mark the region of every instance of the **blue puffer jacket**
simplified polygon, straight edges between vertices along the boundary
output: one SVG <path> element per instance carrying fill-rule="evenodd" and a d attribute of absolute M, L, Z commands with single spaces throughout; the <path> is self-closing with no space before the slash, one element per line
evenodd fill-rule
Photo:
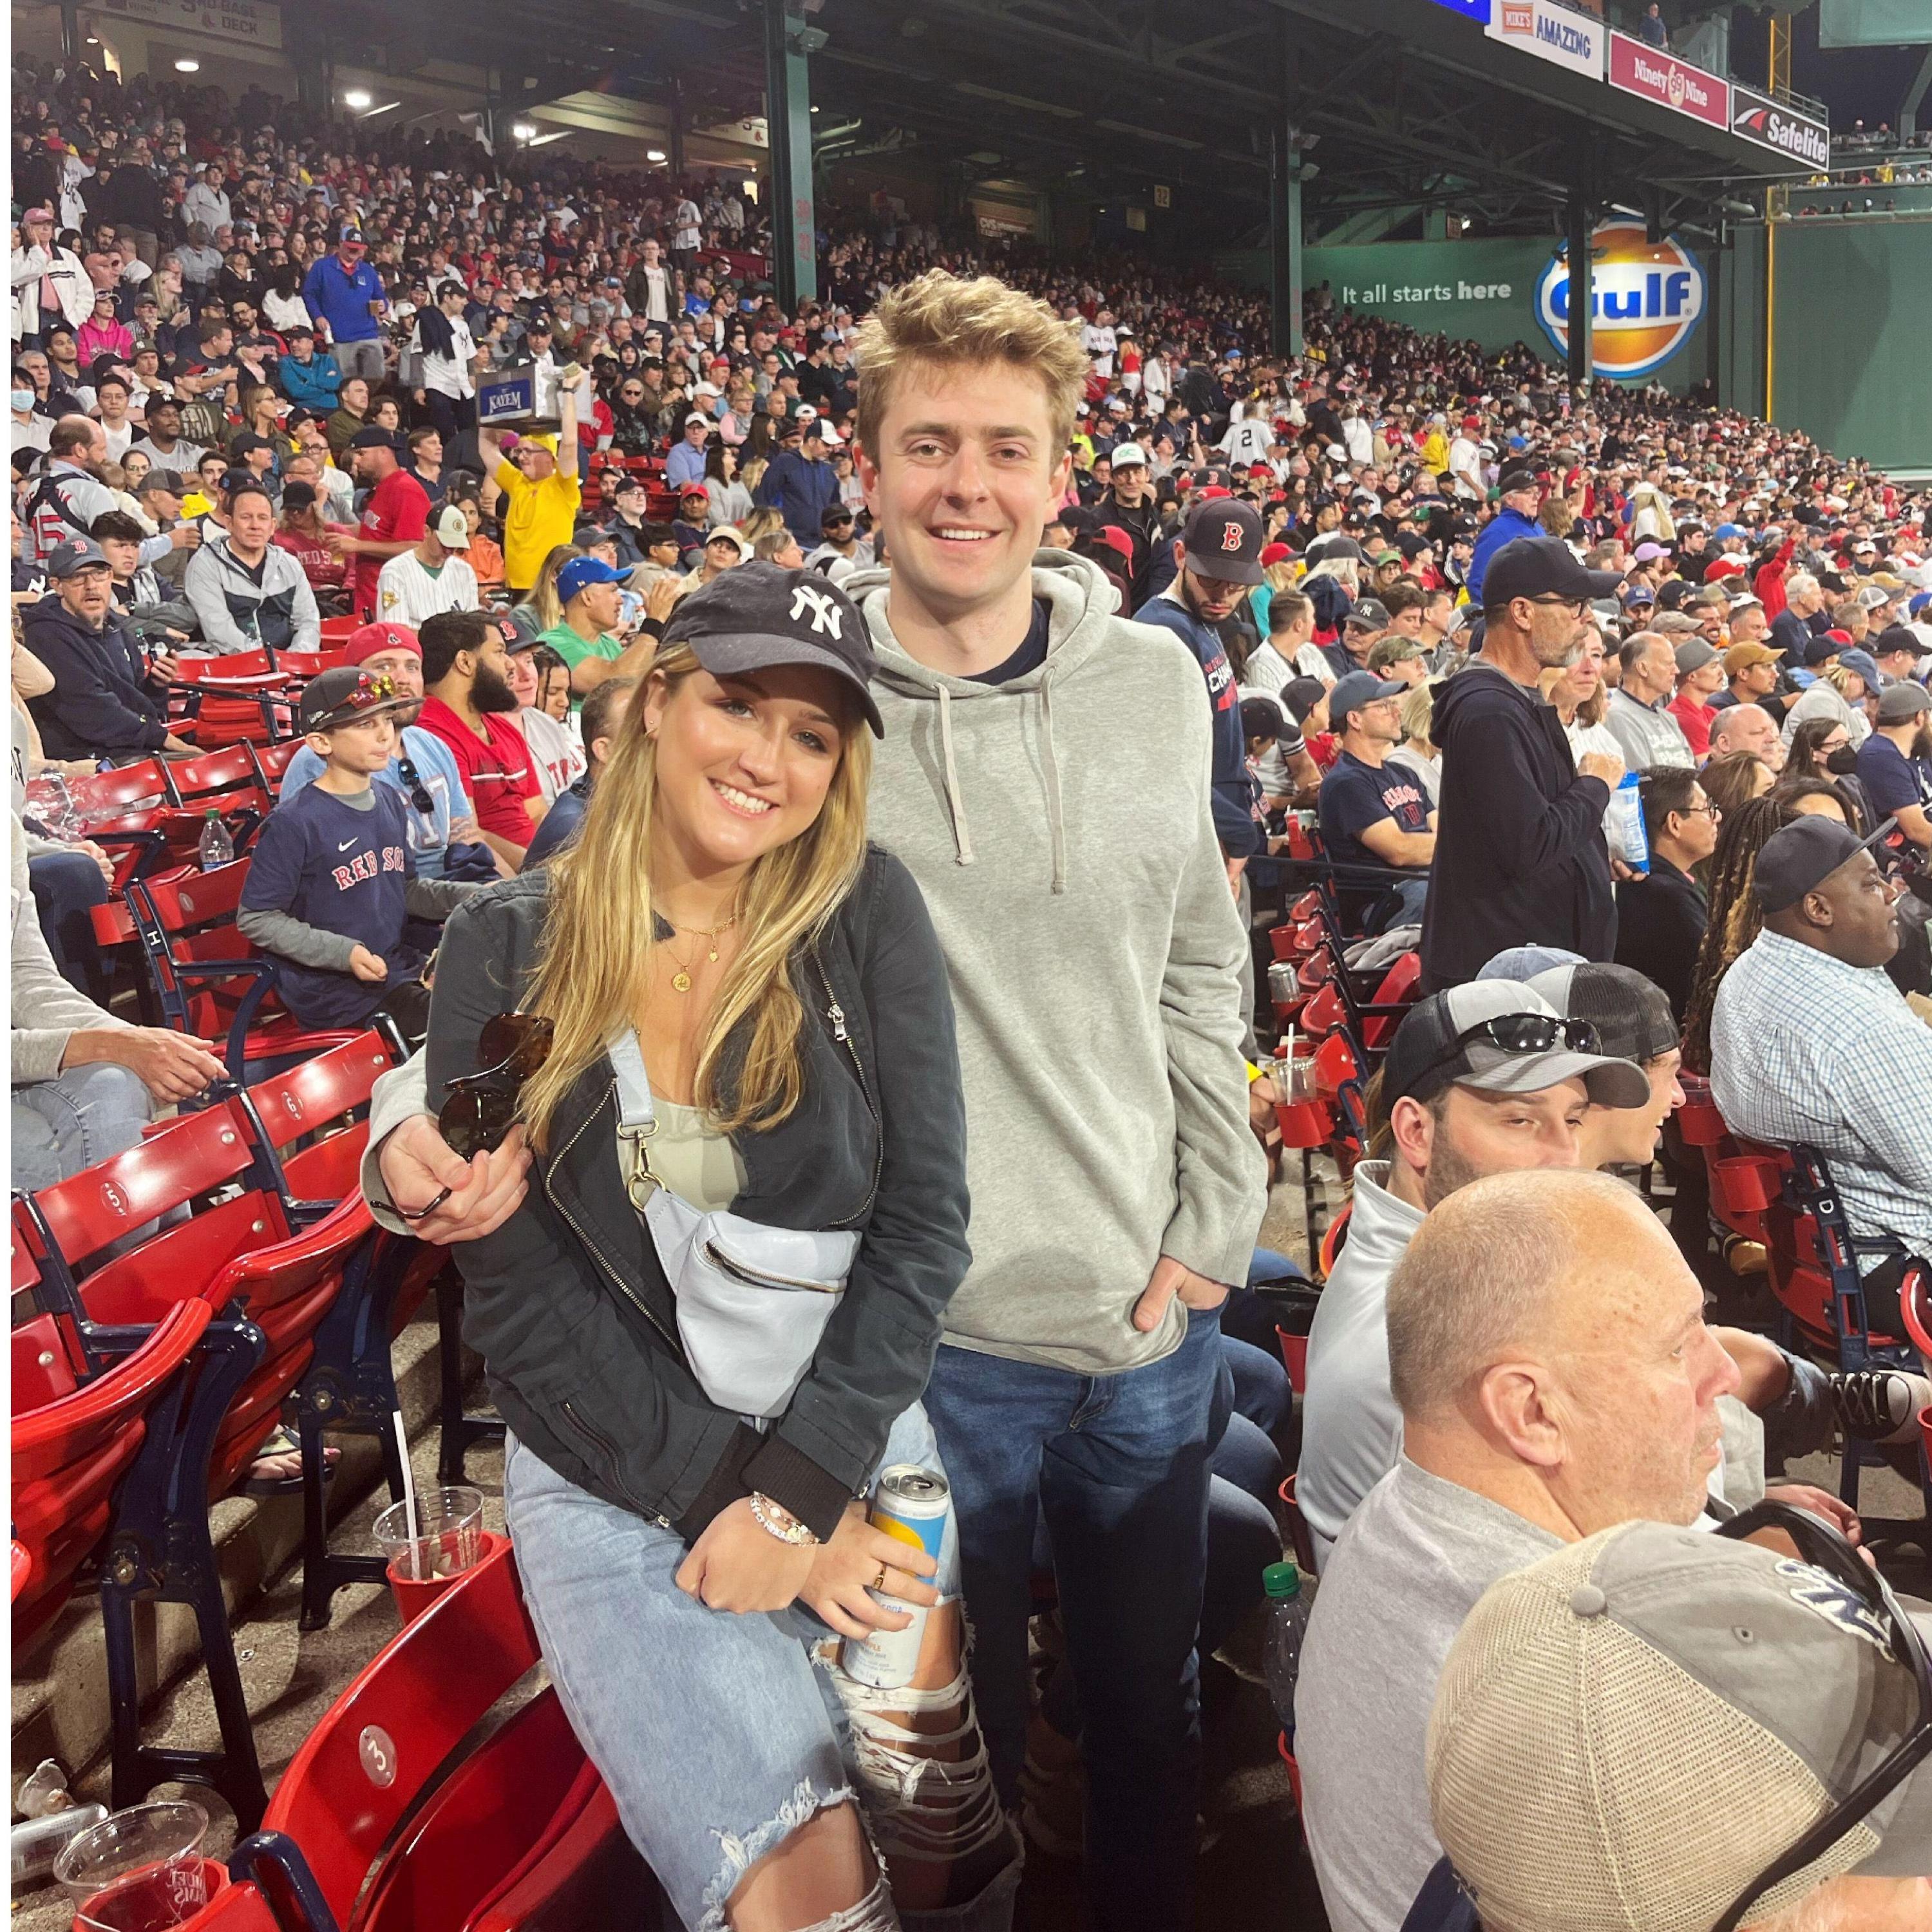
<path fill-rule="evenodd" d="M 1542 537 L 1547 534 L 1537 521 L 1512 508 L 1504 508 L 1478 536 L 1466 578 L 1472 604 L 1480 609 L 1484 577 L 1490 560 L 1504 545 L 1519 538 Z"/>
<path fill-rule="evenodd" d="M 284 393 L 295 405 L 325 415 L 336 409 L 341 377 L 332 357 L 317 352 L 305 364 L 291 356 L 284 356 L 278 363 L 278 377 Z"/>

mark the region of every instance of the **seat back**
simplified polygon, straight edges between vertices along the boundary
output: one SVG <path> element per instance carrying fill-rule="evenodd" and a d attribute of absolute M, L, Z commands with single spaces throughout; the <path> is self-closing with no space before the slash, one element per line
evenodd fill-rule
<path fill-rule="evenodd" d="M 299 737 L 292 737 L 278 744 L 254 747 L 258 778 L 271 797 L 278 797 L 283 776 L 306 741 Z"/>
<path fill-rule="evenodd" d="M 332 1912 L 344 1924 L 370 1868 L 396 1828 L 469 1732 L 539 1660 L 537 1639 L 521 1599 L 512 1551 L 506 1544 L 449 1588 L 370 1660 L 310 1734 L 279 1783 L 264 1821 L 265 1829 L 285 1833 L 302 1848 Z"/>
<path fill-rule="evenodd" d="M 1420 952 L 1414 950 L 1401 955 L 1390 968 L 1375 991 L 1370 1004 L 1378 1008 L 1398 1007 L 1405 1010 L 1417 997 L 1421 973 Z M 1364 1025 L 1364 1045 L 1372 1053 L 1387 1048 L 1402 1018 L 1402 1012 L 1382 1012 L 1367 1017 Z"/>
<path fill-rule="evenodd" d="M 554 1688 L 548 1687 L 508 1718 L 439 1784 L 388 1853 L 358 1915 L 357 1932 L 461 1932 L 472 1913 L 549 1835 L 552 1825 L 590 1766 Z"/>
<path fill-rule="evenodd" d="M 22 1376 L 20 1336 L 15 1337 L 10 1499 L 14 1539 L 26 1554 L 30 1574 L 16 1590 L 13 1618 L 16 1644 L 42 1628 L 64 1601 L 75 1571 L 108 1528 L 114 1489 L 140 1450 L 146 1414 L 189 1358 L 213 1312 L 206 1302 L 187 1301 L 172 1307 L 140 1346 L 92 1381 L 75 1385 L 70 1371 L 49 1376 L 39 1358 L 54 1352 L 52 1324 L 48 1321 L 34 1352 L 41 1380 Z"/>
<path fill-rule="evenodd" d="M 88 821 L 107 820 L 163 800 L 170 795 L 162 760 L 152 758 L 69 782 L 69 795 L 76 810 Z"/>
<path fill-rule="evenodd" d="M 593 1766 L 586 1764 L 543 1837 L 473 1912 L 462 1932 L 574 1932 L 576 1928 L 627 1922 L 646 1932 L 673 1924 L 668 1910 L 646 1918 L 639 1911 L 656 1885 L 622 1829 L 614 1801 Z"/>
<path fill-rule="evenodd" d="M 191 758 L 171 761 L 164 767 L 168 794 L 177 807 L 187 808 L 200 801 L 214 802 L 220 794 L 252 789 L 257 784 L 257 776 L 250 749 L 245 744 L 238 743 Z"/>
<path fill-rule="evenodd" d="M 380 1034 L 372 1030 L 340 1046 L 248 1089 L 245 1103 L 280 1174 L 284 1198 L 307 1202 L 340 1200 L 354 1191 L 367 1135 L 367 1115 L 374 1082 L 394 1064 L 394 1052 Z"/>

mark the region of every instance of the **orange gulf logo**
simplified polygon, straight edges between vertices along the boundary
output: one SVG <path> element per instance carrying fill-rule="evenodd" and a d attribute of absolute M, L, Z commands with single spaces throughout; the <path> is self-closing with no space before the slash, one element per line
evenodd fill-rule
<path fill-rule="evenodd" d="M 1621 219 L 1599 225 L 1592 236 L 1592 370 L 1597 376 L 1629 379 L 1648 376 L 1670 360 L 1688 340 L 1706 310 L 1706 276 L 1696 257 L 1673 238 L 1650 243 L 1642 222 Z M 1537 320 L 1560 355 L 1568 351 L 1570 279 L 1567 260 L 1556 254 L 1539 277 L 1534 294 Z"/>

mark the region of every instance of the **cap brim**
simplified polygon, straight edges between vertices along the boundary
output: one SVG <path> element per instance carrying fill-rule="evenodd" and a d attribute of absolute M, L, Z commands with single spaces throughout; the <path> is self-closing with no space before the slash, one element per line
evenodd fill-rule
<path fill-rule="evenodd" d="M 1622 1109 L 1646 1105 L 1652 1097 L 1648 1076 L 1634 1061 L 1565 1050 L 1532 1055 L 1505 1054 L 1477 1046 L 1469 1052 L 1492 1064 L 1478 1066 L 1472 1058 L 1468 1072 L 1456 1074 L 1452 1083 L 1487 1092 L 1520 1094 L 1540 1092 L 1570 1079 L 1582 1079 L 1592 1103 Z"/>
<path fill-rule="evenodd" d="M 856 693 L 874 736 L 884 737 L 883 720 L 867 684 L 845 660 L 825 650 L 790 638 L 769 634 L 741 634 L 735 635 L 686 638 L 678 640 L 687 644 L 704 669 L 717 676 L 745 674 L 780 664 L 801 664 L 832 671 L 848 683 Z"/>
<path fill-rule="evenodd" d="M 1882 1834 L 1880 1846 L 1868 1858 L 1850 1869 L 1857 1875 L 1877 1877 L 1923 1877 L 1927 1873 L 1927 1846 L 1932 1844 L 1932 1764 L 1923 1763 L 1866 1819 L 1867 1825 Z M 1932 1647 L 1932 1612 L 1906 1607 L 1906 1613 L 1928 1647 Z"/>
<path fill-rule="evenodd" d="M 1197 575 L 1210 580 L 1251 586 L 1258 585 L 1264 580 L 1264 572 L 1259 562 L 1224 562 L 1217 557 L 1204 561 L 1190 554 L 1186 560 L 1186 568 Z"/>

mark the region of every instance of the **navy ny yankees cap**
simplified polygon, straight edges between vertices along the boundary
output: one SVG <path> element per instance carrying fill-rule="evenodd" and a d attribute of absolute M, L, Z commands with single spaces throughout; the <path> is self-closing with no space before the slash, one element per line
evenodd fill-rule
<path fill-rule="evenodd" d="M 744 674 L 774 665 L 802 664 L 834 670 L 854 686 L 874 736 L 884 736 L 883 721 L 868 688 L 874 665 L 869 635 L 856 606 L 842 590 L 818 572 L 752 560 L 731 568 L 680 601 L 662 632 L 662 645 L 687 645 L 705 669 L 717 677 Z"/>

